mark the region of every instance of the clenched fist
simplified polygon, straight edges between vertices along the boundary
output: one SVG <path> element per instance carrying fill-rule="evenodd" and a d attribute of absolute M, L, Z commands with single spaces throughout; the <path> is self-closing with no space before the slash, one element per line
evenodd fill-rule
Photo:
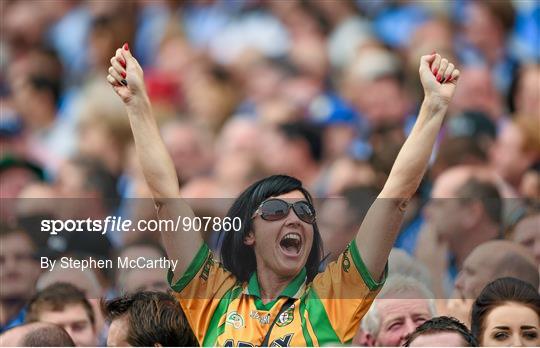
<path fill-rule="evenodd" d="M 130 52 L 127 42 L 122 48 L 117 49 L 114 57 L 112 57 L 110 61 L 111 65 L 108 70 L 107 80 L 112 86 L 116 93 L 120 96 L 122 100 L 128 107 L 133 106 L 137 106 L 148 99 L 145 88 L 142 68 Z"/>
<path fill-rule="evenodd" d="M 426 98 L 431 98 L 444 105 L 448 105 L 454 93 L 460 73 L 451 62 L 437 54 L 435 53 L 421 57 L 419 71 L 420 77 Z"/>

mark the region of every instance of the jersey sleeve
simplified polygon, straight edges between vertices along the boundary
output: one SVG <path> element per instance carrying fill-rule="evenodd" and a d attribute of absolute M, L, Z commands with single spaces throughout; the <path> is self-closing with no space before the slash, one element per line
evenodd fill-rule
<path fill-rule="evenodd" d="M 316 276 L 311 286 L 308 305 L 310 316 L 318 317 L 315 323 L 310 319 L 315 332 L 330 337 L 320 337 L 319 340 L 345 343 L 351 340 L 355 334 L 362 318 L 367 311 L 386 279 L 387 271 L 386 266 L 382 280 L 378 282 L 372 278 L 360 255 L 355 241 L 352 241 L 336 261 L 330 263 L 324 271 Z"/>
<path fill-rule="evenodd" d="M 168 276 L 168 282 L 173 291 L 173 295 L 177 298 L 199 342 L 203 341 L 205 334 L 208 330 L 215 312 L 222 298 L 236 283 L 236 278 L 218 262 L 214 260 L 213 253 L 204 242 L 201 247 L 181 278 L 177 281 L 173 283 L 173 272 L 169 269 Z"/>

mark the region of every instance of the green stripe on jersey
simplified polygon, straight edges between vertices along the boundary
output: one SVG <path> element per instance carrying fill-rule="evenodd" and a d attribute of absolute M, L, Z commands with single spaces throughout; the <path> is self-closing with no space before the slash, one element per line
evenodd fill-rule
<path fill-rule="evenodd" d="M 342 343 L 334 329 L 329 319 L 323 304 L 315 291 L 312 288 L 307 296 L 307 309 L 310 323 L 317 338 L 319 346 L 340 344 Z"/>
<path fill-rule="evenodd" d="M 307 324 L 305 316 L 306 311 L 305 298 L 302 298 L 300 301 L 299 312 L 300 314 L 302 331 L 306 345 L 306 346 L 311 347 L 313 347 L 313 341 L 307 329 Z"/>
<path fill-rule="evenodd" d="M 218 326 L 222 316 L 226 314 L 229 306 L 231 302 L 239 296 L 242 292 L 242 286 L 234 286 L 226 292 L 220 301 L 216 309 L 213 314 L 204 337 L 203 341 L 202 346 L 215 346 L 218 338 L 224 331 L 225 323 L 220 326 Z"/>

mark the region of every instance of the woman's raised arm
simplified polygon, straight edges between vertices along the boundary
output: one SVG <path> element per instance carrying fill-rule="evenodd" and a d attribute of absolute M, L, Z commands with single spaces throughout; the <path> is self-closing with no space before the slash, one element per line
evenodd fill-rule
<path fill-rule="evenodd" d="M 134 138 L 137 155 L 141 165 L 145 179 L 154 199 L 159 218 L 176 220 L 178 216 L 193 218 L 194 214 L 191 208 L 180 196 L 178 178 L 171 158 L 161 138 L 157 124 L 152 114 L 150 102 L 145 88 L 142 69 L 129 50 L 128 45 L 124 44 L 123 48 L 117 49 L 115 56 L 111 58 L 107 79 L 124 103 L 126 107 Z M 174 271 L 174 280 L 178 279 L 184 272 L 198 251 L 203 241 L 199 233 L 191 230 L 185 231 L 181 229 L 174 231 L 161 231 L 164 245 L 169 259 L 178 261 L 177 266 Z"/>
<path fill-rule="evenodd" d="M 436 54 L 421 57 L 419 72 L 425 95 L 418 117 L 411 133 L 400 150 L 387 181 L 377 199 L 369 210 L 360 228 L 356 238 L 357 245 L 363 260 L 370 273 L 375 280 L 380 279 L 389 255 L 401 226 L 406 205 L 417 189 L 426 170 L 436 138 L 443 122 L 450 101 L 454 93 L 459 76 L 459 72 L 452 63 Z"/>

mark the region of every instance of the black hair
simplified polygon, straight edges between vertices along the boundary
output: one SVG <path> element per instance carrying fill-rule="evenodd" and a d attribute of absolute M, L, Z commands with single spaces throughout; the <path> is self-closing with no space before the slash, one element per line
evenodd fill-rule
<path fill-rule="evenodd" d="M 478 339 L 482 344 L 482 338 L 485 327 L 485 321 L 490 312 L 495 308 L 510 302 L 521 304 L 530 308 L 540 317 L 540 295 L 537 290 L 530 284 L 524 281 L 515 278 L 505 277 L 496 280 L 488 284 L 482 291 L 473 304 L 471 314 L 471 331 Z"/>
<path fill-rule="evenodd" d="M 295 178 L 284 175 L 273 175 L 256 182 L 246 189 L 235 201 L 226 215 L 231 218 L 238 217 L 242 220 L 241 230 L 237 231 L 225 232 L 223 242 L 221 248 L 221 256 L 224 267 L 228 270 L 241 282 L 248 281 L 251 275 L 255 272 L 257 267 L 255 253 L 252 247 L 244 244 L 244 239 L 253 230 L 252 217 L 261 203 L 268 198 L 288 193 L 297 190 L 301 192 L 309 203 L 313 206 L 313 200 L 310 194 L 302 185 L 301 181 Z M 306 267 L 308 283 L 317 275 L 323 252 L 322 240 L 316 223 L 313 223 L 313 229 L 314 233 L 313 244 L 305 266 Z"/>
<path fill-rule="evenodd" d="M 457 333 L 462 337 L 469 347 L 478 347 L 477 339 L 465 325 L 455 318 L 446 316 L 441 316 L 439 317 L 435 317 L 425 322 L 417 328 L 407 337 L 406 342 L 402 345 L 405 347 L 409 347 L 410 345 L 418 336 L 432 334 L 442 332 L 453 332 Z"/>

